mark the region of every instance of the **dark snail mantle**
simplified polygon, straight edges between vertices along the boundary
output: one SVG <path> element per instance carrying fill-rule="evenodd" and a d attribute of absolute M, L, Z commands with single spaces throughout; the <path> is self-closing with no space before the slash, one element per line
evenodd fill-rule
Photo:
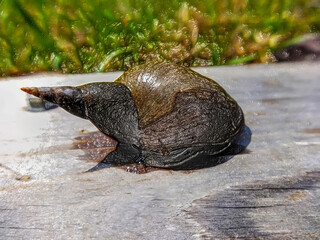
<path fill-rule="evenodd" d="M 119 142 L 116 150 L 112 152 L 99 164 L 93 170 L 101 168 L 108 163 L 116 165 L 141 162 L 148 166 L 167 168 L 176 168 L 196 159 L 216 155 L 229 147 L 231 143 L 241 132 L 244 126 L 244 117 L 241 109 L 234 99 L 230 97 L 222 87 L 212 80 L 197 73 L 188 68 L 168 63 L 152 63 L 136 67 L 124 73 L 114 83 L 107 82 L 91 83 L 76 87 L 28 88 L 22 88 L 23 91 L 57 104 L 72 114 L 89 120 L 103 133 L 114 138 Z"/>

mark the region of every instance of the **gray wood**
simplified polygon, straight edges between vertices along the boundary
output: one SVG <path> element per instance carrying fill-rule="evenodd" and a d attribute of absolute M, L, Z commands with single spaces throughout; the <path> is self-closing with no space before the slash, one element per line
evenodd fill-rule
<path fill-rule="evenodd" d="M 103 157 L 105 151 L 111 151 L 115 143 L 109 139 L 94 135 L 95 129 L 89 122 L 73 116 L 58 108 L 42 112 L 25 112 L 25 94 L 18 89 L 23 86 L 76 85 L 86 82 L 114 80 L 120 73 L 77 75 L 37 75 L 0 80 L 0 239 L 208 239 L 320 239 L 320 231 L 320 63 L 297 63 L 290 64 L 252 65 L 247 66 L 200 68 L 195 70 L 218 81 L 238 102 L 244 111 L 247 126 L 252 132 L 251 141 L 244 153 L 229 157 L 228 161 L 214 167 L 190 171 L 155 171 L 139 175 L 130 173 L 118 168 L 109 168 L 91 173 L 83 173 Z"/>

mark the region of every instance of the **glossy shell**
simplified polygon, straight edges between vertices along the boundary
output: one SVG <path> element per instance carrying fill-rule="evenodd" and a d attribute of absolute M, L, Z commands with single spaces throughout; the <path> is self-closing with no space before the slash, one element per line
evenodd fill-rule
<path fill-rule="evenodd" d="M 141 135 L 144 148 L 150 150 L 163 152 L 190 146 L 223 145 L 231 141 L 237 136 L 244 126 L 244 119 L 242 111 L 234 99 L 230 97 L 222 87 L 214 81 L 195 72 L 188 68 L 168 63 L 159 63 L 157 64 L 147 64 L 132 69 L 121 76 L 115 82 L 123 84 L 129 88 L 135 102 L 138 112 Z"/>
<path fill-rule="evenodd" d="M 244 126 L 244 117 L 241 109 L 234 99 L 216 82 L 187 68 L 169 63 L 149 63 L 132 69 L 124 73 L 114 83 L 106 82 L 91 83 L 76 87 L 69 86 L 46 88 L 23 88 L 22 90 L 48 101 L 55 103 L 74 115 L 90 120 L 100 131 L 116 139 L 119 143 L 116 150 L 112 152 L 104 159 L 103 163 L 120 164 L 142 162 L 149 166 L 171 168 L 183 165 L 192 161 L 213 156 L 228 148 L 233 140 L 240 134 Z"/>

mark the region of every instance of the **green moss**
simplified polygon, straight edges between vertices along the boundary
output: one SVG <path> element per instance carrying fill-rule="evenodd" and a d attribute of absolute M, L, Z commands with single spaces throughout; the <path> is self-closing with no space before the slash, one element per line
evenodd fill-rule
<path fill-rule="evenodd" d="M 89 72 L 122 70 L 152 59 L 162 59 L 192 66 L 235 64 L 250 62 L 270 62 L 270 51 L 286 44 L 290 39 L 294 39 L 306 33 L 318 32 L 320 28 L 320 6 L 317 1 L 297 0 L 263 0 L 259 1 L 241 0 L 209 0 L 201 1 L 191 0 L 183 2 L 176 0 L 165 0 L 160 2 L 153 0 L 146 1 L 138 0 L 107 1 L 60 0 L 56 1 L 42 0 L 35 1 L 17 0 L 2 0 L 0 4 L 0 72 L 2 76 L 38 71 L 60 71 L 66 73 Z"/>

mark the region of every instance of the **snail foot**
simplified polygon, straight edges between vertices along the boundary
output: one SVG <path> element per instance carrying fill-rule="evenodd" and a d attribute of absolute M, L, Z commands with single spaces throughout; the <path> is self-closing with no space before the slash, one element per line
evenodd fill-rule
<path fill-rule="evenodd" d="M 90 172 L 92 172 L 106 168 L 112 167 L 115 165 L 108 163 L 101 162 L 97 164 L 97 165 L 90 169 L 86 171 L 85 172 L 85 173 Z"/>
<path fill-rule="evenodd" d="M 135 145 L 129 144 L 119 143 L 117 146 L 116 150 L 115 150 L 108 154 L 104 160 L 96 165 L 96 166 L 86 171 L 87 172 L 92 172 L 106 168 L 123 165 L 128 164 L 132 164 L 138 162 L 141 157 L 141 152 L 139 148 Z"/>

